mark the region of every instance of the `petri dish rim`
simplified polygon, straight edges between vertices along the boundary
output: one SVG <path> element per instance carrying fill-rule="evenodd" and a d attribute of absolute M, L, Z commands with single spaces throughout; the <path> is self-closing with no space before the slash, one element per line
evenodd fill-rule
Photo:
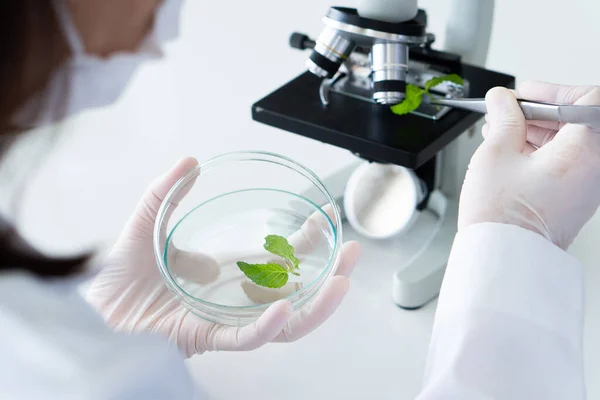
<path fill-rule="evenodd" d="M 190 182 L 206 172 L 223 164 L 227 164 L 232 162 L 249 161 L 273 163 L 291 170 L 309 180 L 324 196 L 327 201 L 333 208 L 335 219 L 334 225 L 335 239 L 332 257 L 333 261 L 326 267 L 330 267 L 340 261 L 342 244 L 342 224 L 340 211 L 335 200 L 327 188 L 313 171 L 302 164 L 282 155 L 270 152 L 253 150 L 241 150 L 218 155 L 199 164 L 178 180 L 169 191 L 163 200 L 158 213 L 154 228 L 154 251 L 158 269 L 164 279 L 165 283 L 181 300 L 186 307 L 206 320 L 213 320 L 212 314 L 218 309 L 227 310 L 226 306 L 210 303 L 197 302 L 198 306 L 206 306 L 208 309 L 196 309 L 187 293 L 174 286 L 164 264 L 161 237 L 161 229 L 165 219 L 167 210 L 174 205 L 170 200 L 180 191 L 182 186 Z M 294 293 L 292 297 L 305 291 L 309 294 L 308 298 L 295 299 L 291 300 L 295 307 L 302 304 L 307 304 L 318 291 L 313 286 Z M 232 305 L 230 311 L 264 312 L 272 303 L 266 304 L 253 306 L 249 309 L 243 309 Z M 328 269 L 326 277 L 334 273 L 333 267 Z M 232 326 L 230 315 L 229 322 L 223 322 Z M 240 317 L 245 319 L 254 317 L 247 316 Z M 218 321 L 223 318 L 217 316 Z"/>
<path fill-rule="evenodd" d="M 257 188 L 255 189 L 245 189 L 224 193 L 207 200 L 192 209 L 179 220 L 168 235 L 165 244 L 165 249 L 163 253 L 163 259 L 170 282 L 178 288 L 187 298 L 207 306 L 212 306 L 224 309 L 255 310 L 270 306 L 276 302 L 262 303 L 258 305 L 244 306 L 233 306 L 210 302 L 199 298 L 192 295 L 183 289 L 172 276 L 167 264 L 167 253 L 172 236 L 180 224 L 189 216 L 198 209 L 224 197 L 238 193 L 260 191 L 273 191 L 290 195 L 305 201 L 311 205 L 325 217 L 333 234 L 334 246 L 333 250 L 325 266 L 321 268 L 321 273 L 300 290 L 278 300 L 288 300 L 310 290 L 316 283 L 320 281 L 329 270 L 332 264 L 335 260 L 335 245 L 338 233 L 336 227 L 333 223 L 328 215 L 320 207 L 310 200 L 299 195 L 285 190 L 264 188 Z"/>

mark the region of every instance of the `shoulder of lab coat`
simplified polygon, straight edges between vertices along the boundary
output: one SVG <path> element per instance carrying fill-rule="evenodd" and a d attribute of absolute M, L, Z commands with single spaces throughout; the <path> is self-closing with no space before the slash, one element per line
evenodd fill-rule
<path fill-rule="evenodd" d="M 448 264 L 438 303 L 425 376 L 425 386 L 418 400 L 443 399 L 493 399 L 497 400 L 566 399 L 573 400 L 586 398 L 585 388 L 582 345 L 584 310 L 583 269 L 577 260 L 539 235 L 515 226 L 487 223 L 472 226 L 457 234 Z"/>
<path fill-rule="evenodd" d="M 3 273 L 0 277 L 0 399 L 45 399 L 49 400 L 100 399 L 198 399 L 196 389 L 179 352 L 161 338 L 145 335 L 129 335 L 116 333 L 107 327 L 101 317 L 87 304 L 74 287 L 42 281 L 21 273 Z"/>

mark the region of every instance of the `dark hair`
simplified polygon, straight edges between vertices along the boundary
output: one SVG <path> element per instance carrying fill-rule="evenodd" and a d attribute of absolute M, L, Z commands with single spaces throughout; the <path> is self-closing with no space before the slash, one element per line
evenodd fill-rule
<path fill-rule="evenodd" d="M 26 101 L 44 88 L 48 84 L 53 73 L 69 56 L 69 50 L 56 17 L 51 1 L 29 0 L 0 0 L 0 155 L 8 150 L 14 139 L 19 133 L 18 128 L 12 125 L 11 118 Z M 24 270 L 41 277 L 60 277 L 72 275 L 81 271 L 89 256 L 56 259 L 45 256 L 28 244 L 6 220 L 0 217 L 0 272 L 11 270 Z"/>

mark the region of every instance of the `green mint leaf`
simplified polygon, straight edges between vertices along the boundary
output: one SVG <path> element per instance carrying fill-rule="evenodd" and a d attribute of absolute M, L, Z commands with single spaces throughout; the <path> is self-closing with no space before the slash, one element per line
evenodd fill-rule
<path fill-rule="evenodd" d="M 392 113 L 399 115 L 404 115 L 416 110 L 421 105 L 424 95 L 428 94 L 431 89 L 440 84 L 446 82 L 451 82 L 462 86 L 464 83 L 463 79 L 458 74 L 451 74 L 439 77 L 435 77 L 426 82 L 425 89 L 419 87 L 411 84 L 406 84 L 406 89 L 405 98 L 402 102 L 391 107 Z"/>
<path fill-rule="evenodd" d="M 283 287 L 288 281 L 288 270 L 284 267 L 276 263 L 262 264 L 249 264 L 241 261 L 236 263 L 240 269 L 251 281 L 260 286 L 276 289 Z"/>
<path fill-rule="evenodd" d="M 275 235 L 270 235 L 265 238 L 264 247 L 267 251 L 284 259 L 286 265 L 281 265 L 275 262 L 263 264 L 250 264 L 238 260 L 237 265 L 240 269 L 251 281 L 260 286 L 277 289 L 283 287 L 288 281 L 290 273 L 297 276 L 301 275 L 295 270 L 299 269 L 299 259 L 294 256 L 294 248 L 288 242 L 286 238 Z"/>
<path fill-rule="evenodd" d="M 411 84 L 407 84 L 406 87 L 405 99 L 402 102 L 391 107 L 392 113 L 399 115 L 404 115 L 409 113 L 419 108 L 422 101 L 423 95 L 427 92 L 419 87 Z"/>
<path fill-rule="evenodd" d="M 271 253 L 279 256 L 289 261 L 293 265 L 293 269 L 298 269 L 299 264 L 299 260 L 295 257 L 294 252 L 294 248 L 288 242 L 286 238 L 280 236 L 274 235 L 270 235 L 265 238 L 264 248 Z"/>
<path fill-rule="evenodd" d="M 435 77 L 426 82 L 425 87 L 425 91 L 429 92 L 429 90 L 442 83 L 447 82 L 451 82 L 459 85 L 463 85 L 464 83 L 463 79 L 458 75 L 456 74 L 449 74 L 451 75 L 447 75 L 439 77 Z"/>

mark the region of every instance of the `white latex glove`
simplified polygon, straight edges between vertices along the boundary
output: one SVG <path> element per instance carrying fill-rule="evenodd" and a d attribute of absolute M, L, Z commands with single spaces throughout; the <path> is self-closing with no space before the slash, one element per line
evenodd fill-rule
<path fill-rule="evenodd" d="M 213 324 L 200 318 L 181 305 L 179 301 L 165 286 L 156 264 L 153 248 L 153 229 L 156 216 L 163 199 L 175 182 L 198 163 L 193 159 L 188 158 L 181 161 L 168 173 L 152 183 L 124 230 L 111 254 L 111 262 L 94 281 L 87 295 L 88 300 L 104 317 L 108 325 L 119 331 L 130 332 L 151 332 L 164 336 L 177 345 L 186 357 L 209 351 L 253 350 L 269 342 L 293 342 L 313 331 L 332 315 L 342 301 L 349 287 L 349 277 L 360 253 L 360 245 L 355 242 L 346 243 L 343 248 L 340 262 L 334 276 L 327 281 L 318 296 L 311 305 L 292 316 L 292 305 L 286 300 L 277 301 L 253 324 L 240 328 Z M 219 272 L 219 267 L 214 259 L 198 253 L 182 252 L 176 256 L 180 270 L 193 265 L 188 271 L 196 271 L 192 278 L 200 282 L 213 279 Z M 302 241 L 310 240 L 310 217 L 301 231 L 289 238 L 294 241 L 302 248 Z M 261 297 L 260 287 L 248 288 L 256 296 Z"/>
<path fill-rule="evenodd" d="M 483 130 L 485 141 L 472 158 L 465 180 L 460 201 L 459 230 L 476 223 L 491 222 L 516 225 L 540 234 L 564 250 L 568 248 L 584 225 L 594 214 L 600 204 L 600 135 L 584 126 L 525 120 L 515 97 L 540 101 L 586 105 L 600 105 L 600 88 L 592 86 L 572 87 L 532 82 L 521 85 L 516 92 L 497 87 L 488 92 L 486 99 L 488 112 Z"/>

